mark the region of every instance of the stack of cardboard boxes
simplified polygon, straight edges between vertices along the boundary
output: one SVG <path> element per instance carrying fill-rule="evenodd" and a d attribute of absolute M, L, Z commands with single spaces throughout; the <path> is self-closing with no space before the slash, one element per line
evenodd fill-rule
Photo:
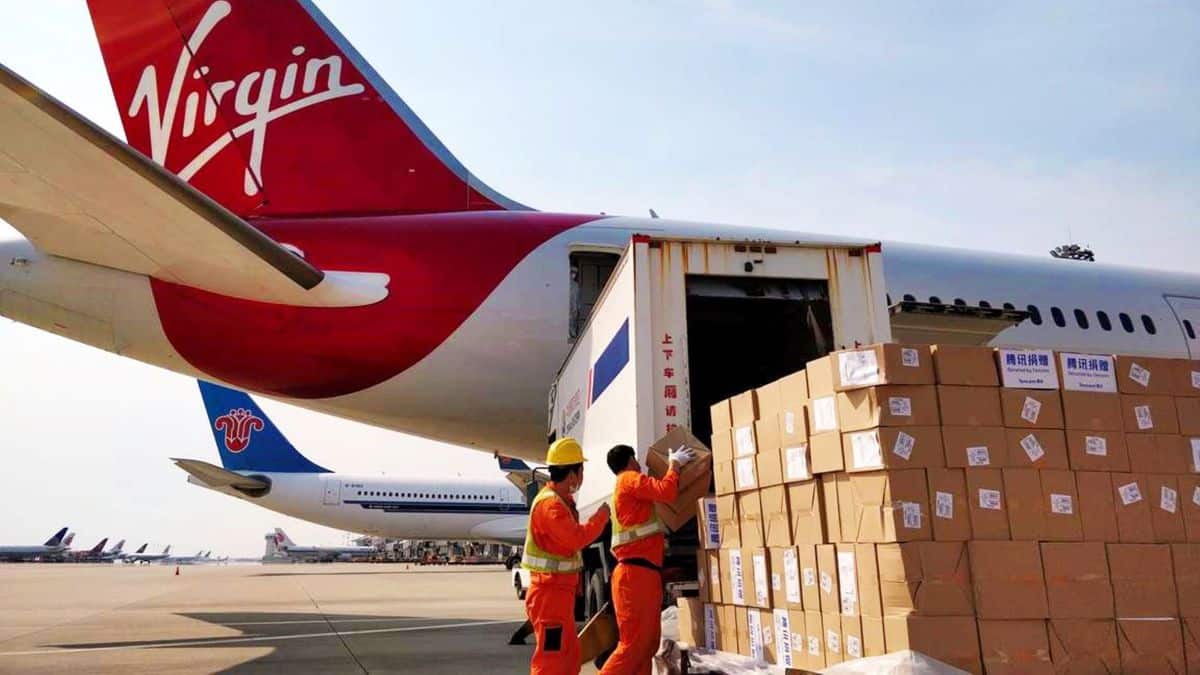
<path fill-rule="evenodd" d="M 712 407 L 715 496 L 701 500 L 700 600 L 680 601 L 684 639 L 800 670 L 815 670 L 846 660 L 912 648 L 970 672 L 1180 672 L 1200 668 L 1200 362 L 1029 350 L 887 344 L 838 352 L 808 364 L 806 370 Z"/>

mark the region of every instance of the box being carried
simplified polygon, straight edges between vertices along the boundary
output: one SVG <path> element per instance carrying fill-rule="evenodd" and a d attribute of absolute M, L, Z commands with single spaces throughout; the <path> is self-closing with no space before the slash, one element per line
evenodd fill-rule
<path fill-rule="evenodd" d="M 708 494 L 712 475 L 712 454 L 708 447 L 694 437 L 688 429 L 679 427 L 663 436 L 648 448 L 646 459 L 646 468 L 649 476 L 661 479 L 668 471 L 670 451 L 684 445 L 694 450 L 696 457 L 681 469 L 678 494 L 676 500 L 669 504 L 656 504 L 657 514 L 670 531 L 676 530 L 697 516 L 698 499 Z"/>

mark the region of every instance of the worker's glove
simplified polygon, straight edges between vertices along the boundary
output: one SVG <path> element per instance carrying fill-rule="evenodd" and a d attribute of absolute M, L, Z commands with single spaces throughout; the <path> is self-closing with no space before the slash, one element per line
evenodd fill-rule
<path fill-rule="evenodd" d="M 669 453 L 669 461 L 676 464 L 681 467 L 687 464 L 695 458 L 695 451 L 687 446 L 680 446 Z"/>

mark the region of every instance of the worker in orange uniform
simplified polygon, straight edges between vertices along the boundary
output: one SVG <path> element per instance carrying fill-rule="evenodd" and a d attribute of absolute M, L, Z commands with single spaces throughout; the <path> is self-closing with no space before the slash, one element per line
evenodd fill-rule
<path fill-rule="evenodd" d="M 661 574 L 665 544 L 665 528 L 656 513 L 655 504 L 673 502 L 677 497 L 680 468 L 694 457 L 694 451 L 682 446 L 669 454 L 669 468 L 662 480 L 643 475 L 633 449 L 625 444 L 612 447 L 607 456 L 607 463 L 617 477 L 612 499 L 613 507 L 611 550 L 618 563 L 611 580 L 612 595 L 619 633 L 619 643 L 600 671 L 601 675 L 649 675 L 652 671 L 652 661 L 660 642 L 663 592 Z"/>
<path fill-rule="evenodd" d="M 531 582 L 525 600 L 527 615 L 537 641 L 531 664 L 531 675 L 577 675 L 580 671 L 581 653 L 576 633 L 574 611 L 578 581 L 583 568 L 581 550 L 592 543 L 602 532 L 609 519 L 610 508 L 606 503 L 584 524 L 580 524 L 573 496 L 582 483 L 584 458 L 581 446 L 574 438 L 561 438 L 549 447 L 546 460 L 551 480 L 537 495 L 531 505 L 521 566 L 531 571 Z"/>

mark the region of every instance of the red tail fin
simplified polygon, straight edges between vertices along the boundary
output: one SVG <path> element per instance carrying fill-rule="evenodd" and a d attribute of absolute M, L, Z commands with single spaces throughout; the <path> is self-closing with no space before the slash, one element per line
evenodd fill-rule
<path fill-rule="evenodd" d="M 308 0 L 89 0 L 88 4 L 129 143 L 173 171 L 234 212 L 244 216 L 410 213 L 526 208 L 492 191 L 469 173 Z"/>

